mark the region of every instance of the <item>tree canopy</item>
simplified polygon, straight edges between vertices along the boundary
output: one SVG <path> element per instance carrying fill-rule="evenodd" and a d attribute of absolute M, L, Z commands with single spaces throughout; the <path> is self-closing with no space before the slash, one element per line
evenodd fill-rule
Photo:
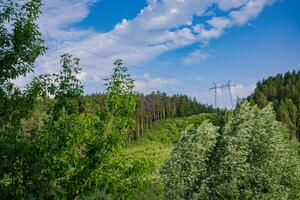
<path fill-rule="evenodd" d="M 293 72 L 288 72 L 283 75 L 278 73 L 276 76 L 267 78 L 260 82 L 258 82 L 254 94 L 248 98 L 252 100 L 261 108 L 265 107 L 269 102 L 272 102 L 275 110 L 276 114 L 278 120 L 283 122 L 288 128 L 290 132 L 291 136 L 296 137 L 300 140 L 300 71 L 291 71 Z"/>
<path fill-rule="evenodd" d="M 46 49 L 45 47 L 36 21 L 40 14 L 42 4 L 40 0 L 25 1 L 1 0 L 0 3 L 0 64 L 1 67 L 0 72 L 0 85 L 9 80 L 17 78 L 26 75 L 34 70 L 34 62 L 40 55 L 44 53 Z"/>
<path fill-rule="evenodd" d="M 277 121 L 271 106 L 268 106 L 261 110 L 245 102 L 235 111 L 234 115 L 223 129 L 218 131 L 218 128 L 207 122 L 199 126 L 198 129 L 192 128 L 188 128 L 183 137 L 173 150 L 169 158 L 161 168 L 161 174 L 164 191 L 165 199 L 300 199 L 300 158 L 296 150 L 298 146 L 294 141 L 289 140 L 286 129 Z"/>

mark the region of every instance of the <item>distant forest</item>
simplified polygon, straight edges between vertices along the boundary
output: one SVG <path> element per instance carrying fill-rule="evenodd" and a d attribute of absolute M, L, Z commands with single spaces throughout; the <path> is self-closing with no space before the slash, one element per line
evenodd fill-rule
<path fill-rule="evenodd" d="M 129 139 L 135 139 L 142 135 L 153 126 L 157 124 L 159 121 L 171 118 L 193 116 L 202 113 L 220 113 L 221 109 L 216 109 L 211 106 L 200 103 L 194 98 L 189 97 L 186 95 L 178 94 L 170 96 L 163 92 L 156 91 L 146 95 L 140 93 L 136 94 L 137 104 L 135 115 L 136 125 L 128 134 Z M 78 114 L 84 113 L 89 114 L 94 114 L 106 112 L 109 112 L 107 98 L 108 100 L 107 94 L 103 93 L 98 93 L 78 97 L 73 100 L 73 108 L 76 108 Z M 41 100 L 36 111 L 30 119 L 23 122 L 23 127 L 25 128 L 25 132 L 29 135 L 34 135 L 41 127 L 43 122 L 46 118 L 53 103 L 53 99 Z"/>
<path fill-rule="evenodd" d="M 253 94 L 248 98 L 255 102 L 261 108 L 265 107 L 271 101 L 277 114 L 277 119 L 285 123 L 291 134 L 291 135 L 296 137 L 300 142 L 300 71 L 295 71 L 285 73 L 284 75 L 278 73 L 276 76 L 267 78 L 262 81 L 257 83 L 257 86 Z"/>

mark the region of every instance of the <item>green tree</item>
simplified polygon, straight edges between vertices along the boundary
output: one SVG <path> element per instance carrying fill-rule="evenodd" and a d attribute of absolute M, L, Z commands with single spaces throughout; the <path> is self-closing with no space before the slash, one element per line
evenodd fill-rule
<path fill-rule="evenodd" d="M 277 114 L 277 119 L 285 123 L 289 129 L 291 136 L 294 136 L 300 140 L 300 127 L 299 123 L 300 119 L 300 98 L 299 100 L 300 94 L 300 71 L 294 71 L 283 74 L 278 74 L 273 77 L 269 77 L 261 82 L 258 82 L 254 94 L 247 98 L 254 101 L 261 108 L 265 107 L 271 101 Z"/>
<path fill-rule="evenodd" d="M 123 64 L 122 60 L 118 59 L 114 62 L 114 67 L 112 76 L 108 79 L 104 79 L 106 80 L 105 86 L 106 86 L 108 108 L 110 112 L 114 118 L 116 128 L 120 130 L 129 129 L 133 128 L 135 121 L 134 116 L 135 118 L 135 114 L 137 103 L 137 98 L 134 92 L 134 81 L 127 72 L 128 70 Z"/>
<path fill-rule="evenodd" d="M 23 1 L 18 2 L 11 0 L 1 0 L 0 3 L 0 64 L 1 67 L 0 72 L 0 85 L 6 83 L 11 79 L 15 79 L 21 76 L 25 76 L 34 70 L 34 63 L 38 56 L 39 56 L 45 52 L 45 48 L 43 44 L 43 40 L 39 31 L 38 26 L 35 21 L 39 17 L 41 8 L 41 0 L 36 0 L 21 2 Z"/>
<path fill-rule="evenodd" d="M 267 105 L 268 103 L 268 101 L 265 95 L 263 95 L 265 94 L 261 92 L 257 92 L 255 97 L 256 99 L 257 104 L 261 107 L 263 107 Z"/>
<path fill-rule="evenodd" d="M 198 129 L 192 127 L 188 127 L 180 141 L 173 150 L 171 155 L 162 167 L 160 171 L 162 181 L 164 185 L 164 195 L 166 199 L 191 199 L 196 191 L 206 189 L 197 184 L 198 180 L 202 177 L 204 178 L 209 176 L 209 172 L 207 162 L 214 147 L 217 140 L 216 139 L 218 135 L 217 128 L 210 123 L 206 121 L 200 125 Z"/>
<path fill-rule="evenodd" d="M 31 184 L 27 187 L 24 196 L 37 199 L 74 199 L 90 189 L 89 184 L 90 179 L 93 172 L 103 161 L 105 157 L 109 155 L 111 148 L 109 141 L 111 139 L 105 135 L 105 129 L 107 122 L 107 118 L 94 114 L 78 114 L 76 100 L 82 95 L 83 89 L 81 82 L 77 77 L 81 70 L 79 66 L 79 59 L 65 53 L 61 58 L 62 69 L 59 73 L 42 75 L 35 78 L 28 87 L 28 91 L 34 91 L 39 94 L 40 99 L 51 98 L 51 103 L 49 106 L 49 118 L 44 125 L 32 140 L 31 146 L 36 151 L 28 167 L 30 173 L 29 180 Z"/>
<path fill-rule="evenodd" d="M 62 54 L 60 62 L 62 66 L 62 70 L 57 74 L 47 74 L 38 76 L 34 78 L 28 87 L 30 92 L 38 94 L 40 98 L 49 97 L 53 97 L 55 101 L 55 105 L 54 105 L 52 113 L 53 113 L 53 117 L 57 119 L 63 112 L 70 114 L 76 112 L 77 108 L 75 99 L 83 94 L 83 87 L 80 80 L 76 77 L 81 73 L 81 68 L 79 65 L 79 59 L 68 54 Z"/>
<path fill-rule="evenodd" d="M 271 106 L 268 106 L 261 110 L 244 101 L 239 107 L 226 125 L 217 138 L 217 128 L 205 123 L 196 130 L 188 130 L 193 134 L 186 134 L 176 146 L 167 161 L 163 166 L 161 172 L 162 182 L 164 187 L 166 199 L 172 198 L 173 199 L 300 199 L 300 158 L 297 152 L 298 146 L 294 140 L 289 140 L 286 129 L 277 120 Z"/>
<path fill-rule="evenodd" d="M 22 91 L 13 84 L 11 81 L 21 76 L 25 76 L 30 72 L 34 70 L 34 63 L 38 56 L 44 53 L 46 49 L 43 44 L 43 41 L 37 25 L 35 21 L 39 16 L 41 8 L 41 1 L 38 0 L 22 2 L 16 2 L 12 0 L 2 0 L 0 3 L 0 78 L 0 131 L 9 134 L 9 132 L 17 132 L 20 128 L 20 121 L 30 113 L 35 102 L 34 94 Z"/>
<path fill-rule="evenodd" d="M 26 90 L 22 91 L 13 84 L 12 80 L 26 75 L 34 70 L 34 63 L 38 56 L 44 53 L 46 49 L 43 44 L 36 20 L 40 14 L 41 6 L 41 1 L 38 0 L 26 1 L 1 0 L 0 3 L 0 161 L 0 190 L 1 198 L 19 199 L 24 198 L 24 193 L 30 184 L 30 180 L 28 180 L 29 169 L 28 166 L 32 156 L 35 155 L 29 140 L 21 131 L 21 123 L 22 119 L 29 117 L 36 102 L 35 93 L 31 93 Z"/>

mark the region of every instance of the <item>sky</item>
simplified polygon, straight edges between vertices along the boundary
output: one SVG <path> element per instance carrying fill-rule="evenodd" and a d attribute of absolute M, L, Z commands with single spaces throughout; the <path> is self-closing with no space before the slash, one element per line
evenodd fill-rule
<path fill-rule="evenodd" d="M 257 81 L 269 76 L 295 69 L 300 70 L 300 0 L 294 0 L 43 0 L 44 5 L 42 14 L 38 22 L 48 49 L 47 54 L 38 59 L 35 74 L 57 72 L 59 68 L 59 55 L 69 53 L 80 58 L 83 71 L 78 77 L 82 80 L 86 94 L 98 92 L 104 92 L 103 79 L 108 77 L 112 73 L 114 59 L 120 58 L 128 68 L 130 73 L 135 80 L 136 88 L 138 92 L 148 93 L 159 90 L 169 94 L 182 93 L 196 98 L 203 103 L 214 104 L 214 93 L 208 91 L 213 84 L 224 85 L 231 79 L 233 99 L 245 97 L 252 93 Z M 231 107 L 228 90 L 218 90 L 217 104 L 221 107 Z"/>

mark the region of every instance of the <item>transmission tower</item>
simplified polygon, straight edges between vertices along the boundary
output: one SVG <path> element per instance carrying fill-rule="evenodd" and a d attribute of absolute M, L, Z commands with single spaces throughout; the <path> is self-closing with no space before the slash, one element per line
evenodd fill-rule
<path fill-rule="evenodd" d="M 217 108 L 217 90 L 222 88 L 219 86 L 217 86 L 217 85 L 214 81 L 213 85 L 215 85 L 211 88 L 209 88 L 209 91 L 214 90 L 215 97 L 214 95 L 215 98 L 213 99 L 215 100 L 214 103 L 215 108 Z"/>
<path fill-rule="evenodd" d="M 218 86 L 214 81 L 213 85 L 215 85 L 211 88 L 209 88 L 209 91 L 214 90 L 214 95 L 215 93 L 214 98 L 215 96 L 214 101 L 215 99 L 214 105 L 216 109 L 217 106 L 217 91 L 218 89 L 222 89 L 227 88 L 228 90 L 229 95 L 232 108 L 234 108 L 234 104 L 232 95 L 231 90 L 232 87 L 236 86 L 235 84 L 231 84 L 231 80 L 230 80 L 227 82 L 228 83 L 220 86 Z"/>
<path fill-rule="evenodd" d="M 235 84 L 231 84 L 231 80 L 230 79 L 227 83 L 227 84 L 221 86 L 221 88 L 227 88 L 228 90 L 229 95 L 232 108 L 234 108 L 234 104 L 232 95 L 231 90 L 231 88 L 237 86 Z"/>

